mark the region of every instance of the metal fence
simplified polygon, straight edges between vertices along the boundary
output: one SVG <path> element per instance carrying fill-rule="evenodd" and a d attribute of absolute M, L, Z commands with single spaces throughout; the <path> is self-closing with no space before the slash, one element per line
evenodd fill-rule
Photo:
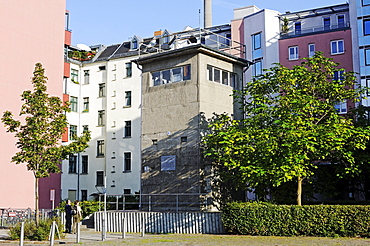
<path fill-rule="evenodd" d="M 206 213 L 200 212 L 182 212 L 178 213 L 172 212 L 106 212 L 107 216 L 106 220 L 108 232 L 123 232 L 123 228 L 126 228 L 126 232 L 132 232 L 136 233 L 141 231 L 143 225 L 145 232 L 152 233 L 168 233 L 191 234 L 197 234 L 201 233 L 206 234 L 220 234 L 224 233 L 224 230 L 221 219 L 221 213 L 217 212 L 210 212 Z M 94 227 L 96 231 L 102 231 L 103 225 L 104 212 L 96 212 L 94 215 Z"/>
<path fill-rule="evenodd" d="M 185 212 L 196 211 L 207 211 L 207 207 L 210 202 L 207 198 L 207 194 L 197 193 L 167 193 L 163 194 L 153 194 L 119 195 L 107 195 L 107 210 L 137 210 L 150 212 L 157 211 Z M 104 194 L 98 194 L 100 203 L 103 199 Z"/>
<path fill-rule="evenodd" d="M 20 209 L 4 208 L 0 208 L 0 228 L 7 228 L 19 222 L 21 222 L 27 220 L 35 220 L 36 214 L 35 210 L 27 209 Z M 59 216 L 59 211 L 55 210 L 46 209 L 42 209 L 38 211 L 41 219 L 50 218 L 50 217 Z"/>

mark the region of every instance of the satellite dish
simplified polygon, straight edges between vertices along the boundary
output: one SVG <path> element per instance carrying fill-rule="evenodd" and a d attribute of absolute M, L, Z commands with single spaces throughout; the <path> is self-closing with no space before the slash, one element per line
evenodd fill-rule
<path fill-rule="evenodd" d="M 76 46 L 80 49 L 86 51 L 91 51 L 91 48 L 85 44 L 77 44 Z"/>

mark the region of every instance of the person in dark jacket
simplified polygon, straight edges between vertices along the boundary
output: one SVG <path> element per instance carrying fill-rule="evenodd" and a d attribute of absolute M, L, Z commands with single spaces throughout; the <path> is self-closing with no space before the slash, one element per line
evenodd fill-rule
<path fill-rule="evenodd" d="M 71 233 L 72 219 L 72 215 L 71 211 L 72 211 L 71 201 L 69 200 L 67 200 L 67 202 L 65 206 L 65 221 L 66 219 L 65 228 L 65 232 L 67 233 Z"/>

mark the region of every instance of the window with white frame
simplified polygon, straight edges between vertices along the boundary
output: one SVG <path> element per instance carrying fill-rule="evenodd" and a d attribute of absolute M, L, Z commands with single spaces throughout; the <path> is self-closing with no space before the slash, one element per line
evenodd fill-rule
<path fill-rule="evenodd" d="M 82 164 L 81 168 L 82 166 L 81 173 L 83 174 L 87 174 L 88 172 L 88 155 L 82 155 Z"/>
<path fill-rule="evenodd" d="M 77 167 L 77 156 L 73 155 L 69 155 L 69 168 L 68 172 L 71 173 L 76 173 Z"/>
<path fill-rule="evenodd" d="M 207 65 L 207 78 L 210 82 L 211 81 L 218 83 L 221 83 L 225 85 L 234 86 L 235 82 L 235 74 L 231 72 L 217 68 L 210 65 Z"/>
<path fill-rule="evenodd" d="M 189 80 L 191 79 L 191 66 L 189 65 L 185 65 L 187 66 L 178 67 L 166 70 L 159 71 L 155 72 L 152 72 L 152 77 L 154 87 L 155 86 L 172 83 Z"/>
<path fill-rule="evenodd" d="M 96 186 L 104 186 L 104 171 L 97 171 L 96 174 Z"/>
<path fill-rule="evenodd" d="M 331 17 L 323 17 L 323 20 L 324 30 L 330 30 L 331 23 L 330 18 Z"/>
<path fill-rule="evenodd" d="M 124 169 L 122 169 L 126 172 L 131 171 L 131 152 L 125 152 L 124 155 Z"/>
<path fill-rule="evenodd" d="M 78 98 L 76 97 L 71 96 L 70 103 L 70 108 L 72 112 L 77 112 L 78 110 Z"/>
<path fill-rule="evenodd" d="M 70 125 L 69 132 L 69 138 L 72 142 L 73 139 L 74 141 L 77 135 L 77 125 Z"/>
<path fill-rule="evenodd" d="M 334 105 L 334 106 L 336 110 L 339 114 L 343 114 L 347 113 L 347 101 L 343 101 L 343 102 L 338 103 Z"/>
<path fill-rule="evenodd" d="M 126 77 L 132 77 L 132 63 L 130 62 L 125 64 L 126 68 Z"/>
<path fill-rule="evenodd" d="M 301 22 L 295 22 L 294 25 L 295 29 L 295 33 L 296 35 L 301 34 Z"/>
<path fill-rule="evenodd" d="M 78 83 L 78 70 L 74 69 L 71 69 L 71 81 L 75 83 Z"/>
<path fill-rule="evenodd" d="M 90 75 L 89 70 L 84 70 L 84 84 L 89 84 Z"/>
<path fill-rule="evenodd" d="M 345 16 L 343 15 L 339 15 L 338 14 L 337 19 L 338 28 L 342 28 L 345 27 Z"/>
<path fill-rule="evenodd" d="M 125 91 L 125 105 L 123 106 L 127 107 L 131 107 L 131 102 L 132 104 L 131 100 L 133 98 L 131 98 L 132 96 L 131 91 Z"/>
<path fill-rule="evenodd" d="M 97 140 L 97 157 L 104 157 L 105 153 L 105 151 L 104 140 Z"/>
<path fill-rule="evenodd" d="M 99 110 L 98 113 L 98 126 L 104 126 L 105 124 L 105 110 Z"/>
<path fill-rule="evenodd" d="M 343 54 L 344 52 L 344 40 L 333 40 L 335 41 L 331 41 L 331 54 L 334 55 L 339 54 Z"/>
<path fill-rule="evenodd" d="M 100 85 L 99 83 L 99 91 L 98 96 L 101 97 L 105 97 L 105 83 L 101 83 Z"/>
<path fill-rule="evenodd" d="M 299 57 L 298 50 L 298 46 L 291 46 L 293 47 L 289 47 L 288 50 L 289 56 L 289 60 L 297 60 Z"/>
<path fill-rule="evenodd" d="M 124 137 L 126 138 L 130 138 L 131 136 L 131 121 L 125 121 L 124 132 Z"/>
<path fill-rule="evenodd" d="M 84 97 L 83 100 L 83 112 L 89 112 L 89 97 Z"/>
<path fill-rule="evenodd" d="M 308 57 L 310 57 L 310 58 L 314 56 L 315 52 L 315 44 L 313 43 L 309 44 L 308 45 Z"/>
<path fill-rule="evenodd" d="M 343 81 L 344 79 L 343 75 L 345 71 L 344 70 L 340 70 L 338 71 L 334 71 L 333 80 L 336 81 Z"/>
<path fill-rule="evenodd" d="M 252 35 L 252 49 L 255 50 L 260 49 L 261 47 L 261 33 L 257 33 L 257 34 Z"/>
<path fill-rule="evenodd" d="M 262 60 L 258 60 L 254 62 L 253 67 L 253 71 L 252 69 L 253 76 L 258 76 L 262 74 Z"/>

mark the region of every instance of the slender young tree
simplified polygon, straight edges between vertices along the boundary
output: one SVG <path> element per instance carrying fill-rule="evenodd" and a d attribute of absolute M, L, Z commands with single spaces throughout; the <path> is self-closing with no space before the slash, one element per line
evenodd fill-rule
<path fill-rule="evenodd" d="M 302 184 L 303 180 L 313 175 L 319 163 L 329 163 L 338 166 L 341 171 L 338 176 L 357 173 L 360 169 L 354 158 L 355 150 L 366 149 L 370 136 L 369 127 L 356 127 L 353 123 L 353 118 L 340 115 L 335 107 L 343 102 L 357 102 L 361 97 L 362 91 L 354 87 L 355 79 L 353 72 L 345 72 L 329 58 L 325 58 L 319 51 L 311 58 L 306 58 L 302 64 L 289 69 L 278 64 L 270 70 L 248 83 L 244 90 L 236 93 L 236 98 L 242 101 L 244 111 L 247 117 L 243 120 L 232 120 L 228 115 L 217 115 L 209 122 L 212 133 L 204 137 L 206 156 L 212 157 L 216 164 L 225 166 L 229 169 L 222 176 L 237 178 L 239 185 L 253 187 L 268 183 L 277 186 L 283 183 L 294 179 L 298 181 L 297 192 L 297 204 L 302 205 Z M 335 78 L 334 74 L 342 75 Z"/>
<path fill-rule="evenodd" d="M 38 185 L 40 178 L 49 177 L 50 173 L 56 173 L 60 172 L 59 166 L 62 160 L 67 158 L 69 154 L 81 152 L 87 148 L 90 137 L 90 132 L 85 132 L 81 137 L 75 137 L 75 141 L 68 145 L 61 145 L 61 141 L 62 135 L 68 125 L 65 114 L 69 109 L 68 103 L 64 105 L 60 98 L 47 95 L 47 78 L 44 74 L 44 69 L 40 63 L 37 63 L 32 77 L 33 91 L 28 90 L 23 92 L 21 96 L 23 103 L 19 115 L 22 120 L 14 119 L 13 114 L 9 111 L 5 111 L 1 119 L 7 128 L 7 132 L 15 133 L 17 140 L 16 145 L 19 150 L 12 158 L 12 162 L 19 164 L 26 163 L 29 171 L 33 172 L 35 179 L 35 196 L 36 222 L 38 225 L 39 219 L 38 213 L 39 203 Z"/>

